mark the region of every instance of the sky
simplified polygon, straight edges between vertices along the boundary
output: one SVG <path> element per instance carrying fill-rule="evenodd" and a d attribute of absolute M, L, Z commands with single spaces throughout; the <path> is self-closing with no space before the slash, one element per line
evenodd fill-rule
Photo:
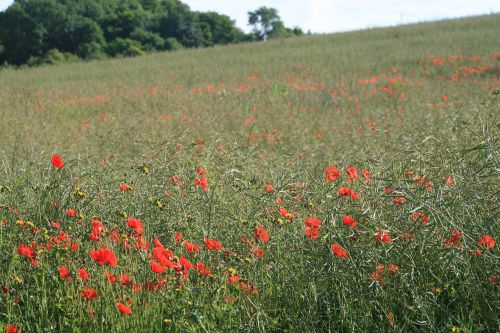
<path fill-rule="evenodd" d="M 180 0 L 189 5 L 192 10 L 203 11 L 214 11 L 227 15 L 236 21 L 236 25 L 248 33 L 252 29 L 247 25 L 248 17 L 247 13 L 263 6 L 276 8 L 283 22 L 289 27 L 299 26 L 306 32 L 310 31 L 314 33 L 325 33 L 356 30 L 381 26 L 386 26 L 468 16 L 500 12 L 500 0 Z M 10 0 L 0 0 L 0 11 L 8 7 L 14 1 Z"/>

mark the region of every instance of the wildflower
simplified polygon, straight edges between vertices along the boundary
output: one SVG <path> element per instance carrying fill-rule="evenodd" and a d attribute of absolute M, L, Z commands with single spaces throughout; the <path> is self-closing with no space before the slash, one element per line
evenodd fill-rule
<path fill-rule="evenodd" d="M 176 175 L 172 175 L 170 178 L 171 181 L 176 184 L 181 184 L 181 182 L 180 178 Z"/>
<path fill-rule="evenodd" d="M 399 196 L 395 197 L 393 201 L 395 203 L 393 204 L 399 205 L 403 205 L 405 203 L 406 199 L 402 196 Z"/>
<path fill-rule="evenodd" d="M 222 246 L 221 243 L 215 240 L 211 239 L 205 238 L 204 241 L 207 248 L 212 251 L 218 251 L 222 250 Z"/>
<path fill-rule="evenodd" d="M 357 221 L 352 217 L 348 215 L 345 215 L 343 218 L 343 223 L 349 227 L 351 229 L 355 229 L 357 226 Z"/>
<path fill-rule="evenodd" d="M 129 217 L 127 221 L 127 225 L 135 231 L 135 237 L 140 237 L 142 233 L 143 229 L 143 225 L 142 221 L 137 219 L 133 217 Z"/>
<path fill-rule="evenodd" d="M 495 241 L 493 237 L 489 235 L 481 235 L 477 243 L 478 245 L 487 250 L 492 249 L 495 245 Z"/>
<path fill-rule="evenodd" d="M 258 239 L 262 240 L 263 243 L 267 243 L 269 240 L 269 235 L 268 233 L 263 226 L 257 226 L 254 231 L 255 240 L 257 241 Z"/>
<path fill-rule="evenodd" d="M 427 215 L 421 212 L 420 212 L 417 211 L 412 213 L 411 217 L 414 222 L 418 221 L 420 218 L 422 222 L 422 224 L 426 224 L 428 222 L 429 218 Z"/>
<path fill-rule="evenodd" d="M 290 221 L 294 218 L 295 214 L 291 213 L 288 212 L 286 208 L 282 207 L 280 207 L 279 210 L 280 215 L 284 218 L 285 218 L 289 221 Z"/>
<path fill-rule="evenodd" d="M 89 300 L 91 300 L 97 298 L 99 295 L 97 291 L 95 289 L 91 288 L 87 288 L 87 289 L 82 290 L 82 298 Z"/>
<path fill-rule="evenodd" d="M 93 219 L 92 222 L 92 230 L 90 235 L 90 239 L 96 241 L 94 240 L 99 240 L 102 236 L 102 232 L 103 234 L 106 230 L 106 229 L 100 220 L 96 219 Z"/>
<path fill-rule="evenodd" d="M 190 242 L 186 240 L 183 243 L 187 252 L 189 253 L 193 252 L 197 252 L 197 251 L 201 250 L 201 246 L 195 245 L 195 244 Z"/>
<path fill-rule="evenodd" d="M 150 263 L 151 268 L 154 273 L 164 273 L 165 271 L 165 267 L 161 265 L 154 261 Z"/>
<path fill-rule="evenodd" d="M 336 179 L 340 177 L 340 173 L 338 169 L 335 169 L 334 165 L 329 165 L 325 167 L 324 172 L 325 177 L 327 182 L 331 182 L 336 180 Z"/>
<path fill-rule="evenodd" d="M 259 246 L 257 247 L 253 250 L 253 254 L 256 258 L 260 258 L 263 257 L 264 253 L 264 250 L 260 247 Z"/>
<path fill-rule="evenodd" d="M 348 254 L 346 250 L 344 250 L 341 246 L 336 243 L 334 243 L 331 248 L 334 255 L 340 258 L 346 259 L 348 258 Z"/>
<path fill-rule="evenodd" d="M 212 274 L 212 273 L 209 268 L 206 267 L 204 263 L 200 262 L 198 262 L 196 268 L 197 272 L 198 270 L 199 275 L 204 276 L 211 276 Z"/>
<path fill-rule="evenodd" d="M 371 173 L 368 170 L 364 169 L 363 168 L 362 173 L 364 180 L 362 181 L 366 184 L 367 184 L 371 181 L 372 177 Z"/>
<path fill-rule="evenodd" d="M 308 217 L 304 223 L 306 227 L 305 230 L 305 234 L 312 240 L 317 239 L 319 235 L 319 228 L 321 224 L 321 221 L 315 217 Z"/>
<path fill-rule="evenodd" d="M 454 180 L 453 180 L 452 176 L 449 175 L 445 177 L 445 184 L 448 186 L 452 186 L 454 184 Z"/>
<path fill-rule="evenodd" d="M 132 187 L 127 184 L 123 183 L 122 182 L 119 186 L 119 190 L 123 192 L 128 191 L 132 189 Z"/>
<path fill-rule="evenodd" d="M 7 324 L 4 329 L 5 333 L 21 333 L 22 331 L 22 329 L 14 324 Z"/>
<path fill-rule="evenodd" d="M 377 228 L 376 240 L 379 242 L 385 243 L 389 243 L 393 241 L 392 238 L 388 232 L 379 228 Z"/>
<path fill-rule="evenodd" d="M 126 315 L 130 315 L 132 313 L 131 309 L 127 306 L 121 303 L 117 303 L 117 307 L 119 312 Z"/>
<path fill-rule="evenodd" d="M 58 155 L 54 153 L 51 156 L 51 163 L 53 167 L 57 169 L 61 169 L 64 165 L 64 163 L 61 157 Z"/>
<path fill-rule="evenodd" d="M 350 197 L 355 200 L 359 200 L 360 197 L 359 196 L 355 191 L 348 187 L 343 187 L 339 188 L 338 192 L 340 196 L 349 197 Z"/>
<path fill-rule="evenodd" d="M 80 268 L 79 271 L 79 277 L 84 280 L 86 280 L 90 279 L 90 275 L 88 273 L 84 268 Z"/>
<path fill-rule="evenodd" d="M 269 193 L 273 191 L 274 189 L 272 185 L 270 184 L 266 184 L 265 187 L 264 186 L 266 192 Z"/>
<path fill-rule="evenodd" d="M 196 178 L 195 180 L 195 184 L 199 186 L 204 190 L 207 191 L 208 189 L 208 184 L 206 176 L 203 175 L 201 178 Z"/>
<path fill-rule="evenodd" d="M 176 232 L 174 236 L 174 238 L 176 242 L 177 245 L 178 243 L 178 246 L 181 242 L 183 238 L 183 234 L 179 232 Z"/>
<path fill-rule="evenodd" d="M 109 283 L 113 284 L 117 282 L 118 278 L 114 275 L 113 274 L 108 272 L 104 272 L 104 276 Z"/>
<path fill-rule="evenodd" d="M 103 266 L 104 264 L 108 264 L 113 267 L 117 265 L 117 260 L 115 255 L 112 251 L 105 247 L 102 248 L 98 250 L 90 250 L 90 255 L 93 260 L 99 264 L 99 266 Z"/>
<path fill-rule="evenodd" d="M 60 268 L 58 269 L 60 276 L 61 279 L 64 280 L 68 280 L 68 281 L 72 279 L 72 278 L 68 270 L 65 266 L 60 266 Z"/>
<path fill-rule="evenodd" d="M 451 247 L 452 245 L 456 247 L 457 248 L 461 248 L 462 245 L 461 244 L 459 240 L 463 237 L 462 233 L 460 231 L 456 230 L 451 230 L 451 232 L 452 236 L 446 240 L 444 246 L 447 248 Z"/>
<path fill-rule="evenodd" d="M 78 215 L 76 210 L 71 208 L 67 208 L 69 209 L 66 209 L 66 214 L 70 217 L 74 217 Z"/>
<path fill-rule="evenodd" d="M 354 167 L 349 167 L 349 165 L 346 169 L 346 171 L 349 183 L 352 183 L 356 181 L 358 177 L 358 173 L 356 168 Z"/>

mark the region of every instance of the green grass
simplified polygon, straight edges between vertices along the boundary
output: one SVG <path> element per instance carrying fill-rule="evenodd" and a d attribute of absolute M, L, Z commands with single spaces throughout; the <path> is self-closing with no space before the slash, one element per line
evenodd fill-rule
<path fill-rule="evenodd" d="M 195 50 L 123 59 L 16 70 L 0 70 L 0 219 L 6 222 L 0 229 L 0 286 L 9 290 L 0 294 L 0 328 L 13 323 L 27 332 L 287 331 L 294 332 L 352 331 L 409 332 L 493 332 L 500 329 L 499 245 L 485 250 L 479 243 L 481 235 L 500 239 L 498 187 L 499 165 L 498 139 L 500 40 L 500 14 L 465 19 Z M 186 282 L 173 269 L 157 275 L 150 266 L 154 235 L 174 254 L 173 263 L 183 255 L 195 265 L 202 261 L 213 273 L 206 278 L 192 269 Z M 119 258 L 116 267 L 96 265 L 88 251 L 106 246 Z M 143 236 L 151 249 L 136 249 L 137 237 L 126 221 L 130 215 L 143 221 Z M 321 220 L 318 239 L 307 238 L 304 223 L 309 216 Z M 38 267 L 18 252 L 19 245 L 34 242 Z M 173 239 L 176 231 L 203 249 L 191 254 Z M 101 240 L 90 240 L 93 219 L 100 219 L 106 229 Z M 206 170 L 209 190 L 203 191 L 195 182 L 198 167 Z M 327 182 L 323 170 L 332 163 L 341 173 L 334 182 Z M 222 242 L 222 251 L 210 251 L 203 245 L 205 236 Z M 340 187 L 351 187 L 360 197 L 359 201 L 338 195 Z M 256 226 L 264 226 L 270 238 L 267 244 L 253 236 Z M 100 296 L 90 302 L 81 297 L 85 288 L 96 288 Z M 51 167 L 51 153 L 58 153 L 66 163 L 62 169 Z M 333 255 L 331 247 L 335 242 L 348 252 L 347 260 Z M 346 166 L 357 167 L 360 179 L 349 184 Z M 387 243 L 376 241 L 377 229 L 386 230 L 393 240 Z M 131 316 L 120 314 L 115 304 L 131 302 Z M 234 274 L 254 288 L 248 290 L 227 280 Z M 342 221 L 346 214 L 356 219 L 358 226 L 351 230 Z M 57 270 L 64 264 L 73 278 L 64 281 Z M 78 277 L 78 269 L 83 266 L 92 277 L 87 281 Z M 279 213 L 280 207 L 295 215 L 290 222 Z M 106 271 L 119 279 L 113 285 L 103 277 Z M 134 283 L 120 283 L 121 274 L 128 274 Z M 63 230 L 71 240 L 53 241 Z M 363 181 L 362 170 L 371 172 L 371 181 Z M 454 230 L 461 232 L 455 243 L 450 242 Z M 430 220 L 426 223 L 416 217 L 420 211 Z M 122 182 L 132 187 L 130 191 L 119 191 Z M 67 216 L 67 208 L 76 209 L 78 216 Z M 254 256 L 258 246 L 263 249 L 263 257 Z M 264 185 L 271 184 L 275 190 L 266 193 Z M 405 198 L 402 206 L 394 203 L 398 197 Z M 391 272 L 389 264 L 396 264 L 399 269 Z M 449 175 L 454 183 L 445 184 Z"/>

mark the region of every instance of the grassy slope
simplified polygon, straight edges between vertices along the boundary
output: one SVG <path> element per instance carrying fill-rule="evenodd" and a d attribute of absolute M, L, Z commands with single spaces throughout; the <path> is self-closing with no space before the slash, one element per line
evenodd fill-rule
<path fill-rule="evenodd" d="M 447 330 L 456 325 L 465 331 L 493 330 L 498 327 L 498 285 L 485 282 L 494 274 L 498 275 L 498 246 L 478 258 L 471 255 L 480 234 L 491 234 L 498 240 L 497 198 L 498 146 L 491 128 L 499 102 L 479 106 L 498 84 L 500 14 L 466 19 L 337 34 L 151 55 L 144 57 L 0 72 L 0 157 L 3 163 L 0 172 L 0 216 L 10 221 L 0 235 L 0 248 L 6 270 L 0 273 L 0 285 L 7 285 L 25 300 L 19 307 L 9 295 L 0 301 L 0 322 L 16 322 L 28 331 L 42 329 L 50 320 L 58 330 L 76 329 L 89 316 L 78 295 L 85 284 L 75 279 L 69 284 L 60 281 L 56 269 L 64 262 L 74 270 L 83 265 L 97 277 L 92 285 L 103 293 L 94 309 L 101 321 L 87 322 L 89 330 L 215 330 L 273 330 L 310 331 L 372 329 L 391 331 Z M 186 238 L 201 244 L 205 234 L 220 240 L 228 251 L 223 255 L 204 252 L 187 256 L 194 262 L 202 260 L 214 270 L 214 277 L 206 282 L 196 277 L 180 291 L 175 291 L 175 273 L 169 279 L 170 287 L 160 293 L 137 294 L 101 281 L 102 269 L 93 266 L 86 253 L 97 246 L 88 240 L 90 216 L 100 217 L 109 230 L 127 231 L 122 213 L 140 217 L 145 223 L 145 236 L 150 242 L 155 234 L 178 255 L 184 252 L 171 241 L 174 231 L 182 231 Z M 57 218 L 80 245 L 79 255 L 68 254 L 63 248 L 43 258 L 41 268 L 36 270 L 14 253 L 19 243 L 44 238 L 13 222 L 21 217 L 57 236 L 48 223 Z M 348 186 L 343 169 L 348 164 L 371 171 L 375 179 L 367 186 L 359 181 L 354 187 L 362 196 L 361 201 L 342 201 L 337 196 L 338 186 Z M 145 253 L 127 255 L 115 247 L 121 262 L 114 274 L 128 273 L 141 283 L 153 278 Z M 243 235 L 251 239 L 256 225 L 264 225 L 271 235 L 263 259 L 254 259 L 239 239 Z M 226 271 L 231 267 L 260 290 L 258 295 L 248 296 L 226 284 Z M 393 262 L 401 268 L 395 276 L 388 274 L 382 286 L 370 279 L 378 264 Z M 305 238 L 303 220 L 316 215 L 322 222 L 319 240 Z M 210 188 L 207 194 L 192 185 L 197 166 L 207 168 Z M 115 312 L 114 301 L 132 298 L 135 315 L 124 320 Z M 333 162 L 344 174 L 339 182 L 325 184 L 322 173 L 324 166 Z M 452 229 L 464 233 L 461 250 L 442 248 Z M 62 154 L 67 164 L 59 174 L 47 168 L 51 151 Z M 283 198 L 282 206 L 298 214 L 294 221 L 282 223 L 274 199 Z M 329 248 L 334 241 L 350 251 L 348 262 L 333 257 Z M 390 244 L 375 243 L 376 228 L 388 229 L 395 241 Z M 63 213 L 70 206 L 86 215 L 76 227 Z M 354 216 L 361 225 L 355 233 L 341 225 L 344 213 Z M 415 183 L 409 170 L 434 182 L 432 192 Z M 415 224 L 410 217 L 415 210 L 431 216 L 429 225 Z M 116 189 L 121 181 L 135 186 L 133 191 L 124 195 Z M 408 202 L 402 207 L 393 205 L 393 196 L 404 196 Z M 446 175 L 452 175 L 456 183 L 451 189 L 443 184 Z M 262 185 L 272 183 L 277 192 L 265 195 Z M 225 305 L 226 295 L 241 298 L 235 305 Z M 176 173 L 185 183 L 179 186 L 168 181 Z M 388 185 L 396 191 L 388 197 L 383 192 Z M 359 82 L 375 76 L 376 83 Z M 164 318 L 172 319 L 174 324 L 164 325 Z M 23 212 L 17 216 L 12 208 L 17 207 Z M 144 175 L 144 164 L 151 171 Z"/>

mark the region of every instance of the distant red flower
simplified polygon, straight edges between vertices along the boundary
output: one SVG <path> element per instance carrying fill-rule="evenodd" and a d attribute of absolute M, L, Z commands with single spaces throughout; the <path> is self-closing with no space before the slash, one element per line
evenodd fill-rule
<path fill-rule="evenodd" d="M 345 215 L 343 218 L 343 223 L 349 227 L 351 229 L 355 229 L 357 226 L 357 221 L 352 217 L 348 215 Z"/>
<path fill-rule="evenodd" d="M 319 234 L 319 228 L 321 224 L 321 221 L 315 217 L 308 217 L 304 223 L 306 227 L 305 229 L 305 233 L 309 238 L 313 240 L 318 238 Z"/>
<path fill-rule="evenodd" d="M 344 250 L 341 246 L 336 243 L 334 243 L 331 248 L 334 255 L 340 258 L 346 259 L 348 258 L 348 254 L 346 250 Z"/>
<path fill-rule="evenodd" d="M 118 281 L 118 277 L 114 275 L 113 274 L 108 272 L 104 272 L 104 276 L 109 283 L 112 284 L 116 283 Z"/>
<path fill-rule="evenodd" d="M 367 170 L 363 169 L 362 172 L 363 178 L 364 178 L 363 182 L 366 184 L 367 184 L 371 181 L 372 177 L 371 173 Z"/>
<path fill-rule="evenodd" d="M 350 197 L 355 200 L 359 200 L 360 197 L 359 196 L 354 190 L 348 187 L 342 187 L 338 189 L 339 196 Z"/>
<path fill-rule="evenodd" d="M 132 189 L 132 187 L 127 184 L 123 183 L 122 182 L 119 186 L 119 190 L 123 192 L 128 191 Z"/>
<path fill-rule="evenodd" d="M 449 175 L 445 177 L 445 184 L 448 186 L 452 186 L 454 184 L 454 180 L 453 180 L 452 176 Z"/>
<path fill-rule="evenodd" d="M 334 181 L 340 177 L 340 173 L 338 169 L 335 169 L 334 165 L 329 165 L 325 167 L 324 172 L 325 177 L 327 182 L 331 182 Z"/>
<path fill-rule="evenodd" d="M 393 201 L 394 201 L 394 204 L 399 205 L 403 205 L 405 203 L 406 199 L 402 196 L 399 196 L 395 197 Z"/>
<path fill-rule="evenodd" d="M 53 167 L 57 169 L 61 169 L 64 165 L 64 163 L 61 157 L 58 155 L 54 153 L 51 156 L 51 162 Z"/>
<path fill-rule="evenodd" d="M 197 272 L 198 270 L 199 275 L 204 276 L 211 276 L 212 274 L 212 273 L 209 268 L 206 267 L 204 263 L 200 262 L 198 262 L 196 268 Z"/>
<path fill-rule="evenodd" d="M 295 214 L 291 213 L 288 212 L 286 208 L 282 207 L 280 207 L 279 210 L 279 212 L 281 216 L 289 221 L 290 221 L 294 218 Z"/>
<path fill-rule="evenodd" d="M 66 210 L 66 214 L 71 217 L 73 217 L 77 216 L 77 211 L 75 209 L 69 208 L 67 209 Z"/>
<path fill-rule="evenodd" d="M 98 250 L 90 250 L 90 254 L 91 258 L 101 266 L 108 264 L 113 267 L 117 265 L 117 259 L 115 255 L 112 251 L 105 247 L 102 248 Z"/>
<path fill-rule="evenodd" d="M 79 271 L 79 277 L 84 280 L 86 280 L 90 279 L 90 275 L 88 273 L 84 268 L 80 268 Z"/>
<path fill-rule="evenodd" d="M 186 240 L 183 243 L 187 252 L 189 253 L 193 252 L 197 252 L 197 251 L 201 250 L 201 246 L 199 246 Z"/>
<path fill-rule="evenodd" d="M 477 243 L 477 244 L 483 248 L 488 250 L 493 248 L 495 245 L 495 241 L 493 237 L 489 235 L 481 235 Z"/>
<path fill-rule="evenodd" d="M 268 184 L 266 184 L 265 187 L 264 186 L 266 192 L 269 193 L 273 191 L 274 189 L 272 185 Z"/>
<path fill-rule="evenodd" d="M 60 278 L 63 280 L 68 280 L 68 281 L 72 279 L 71 275 L 70 274 L 68 269 L 64 266 L 60 266 L 58 270 L 60 275 Z"/>
<path fill-rule="evenodd" d="M 392 193 L 392 189 L 390 187 L 386 187 L 384 191 L 387 195 L 388 194 Z"/>
<path fill-rule="evenodd" d="M 106 230 L 106 229 L 100 220 L 96 219 L 93 219 L 92 222 L 92 230 L 90 235 L 90 239 L 95 241 L 100 239 L 102 236 L 102 232 L 103 234 Z"/>
<path fill-rule="evenodd" d="M 207 191 L 208 189 L 208 182 L 206 176 L 202 176 L 201 178 L 196 178 L 195 180 L 195 184 L 199 186 L 204 190 Z"/>
<path fill-rule="evenodd" d="M 457 230 L 451 230 L 451 232 L 452 236 L 446 240 L 444 246 L 447 248 L 451 247 L 452 245 L 456 247 L 457 248 L 461 248 L 462 244 L 461 245 L 460 240 L 463 236 L 461 232 Z"/>
<path fill-rule="evenodd" d="M 383 230 L 379 228 L 377 228 L 376 240 L 379 242 L 385 243 L 389 243 L 393 241 L 392 238 L 388 232 Z"/>
<path fill-rule="evenodd" d="M 212 251 L 218 251 L 222 250 L 222 244 L 219 242 L 215 240 L 206 238 L 205 237 L 204 241 L 207 248 Z"/>
<path fill-rule="evenodd" d="M 7 324 L 4 329 L 5 333 L 21 333 L 22 331 L 22 329 L 14 324 Z"/>
<path fill-rule="evenodd" d="M 181 242 L 183 238 L 183 234 L 179 232 L 176 232 L 174 236 L 174 238 L 176 242 L 177 245 L 178 243 L 178 246 Z"/>
<path fill-rule="evenodd" d="M 161 265 L 154 261 L 150 263 L 151 268 L 154 273 L 164 273 L 165 271 L 165 267 Z"/>
<path fill-rule="evenodd" d="M 348 179 L 349 183 L 352 183 L 356 181 L 358 177 L 358 173 L 356 168 L 354 167 L 348 167 L 350 166 L 346 167 L 346 172 Z"/>
<path fill-rule="evenodd" d="M 132 313 L 131 309 L 127 306 L 121 303 L 117 303 L 117 307 L 119 312 L 123 314 L 128 315 L 132 314 Z"/>
<path fill-rule="evenodd" d="M 447 102 L 448 98 L 448 96 L 446 95 L 442 95 L 442 102 L 445 103 Z"/>
<path fill-rule="evenodd" d="M 99 295 L 97 291 L 95 289 L 91 288 L 87 288 L 87 289 L 82 290 L 82 298 L 89 300 L 91 300 L 97 298 Z"/>
<path fill-rule="evenodd" d="M 205 172 L 204 168 L 200 168 L 195 171 L 198 173 L 198 174 L 204 176 L 202 175 L 206 175 L 206 170 Z"/>
<path fill-rule="evenodd" d="M 143 225 L 142 221 L 137 219 L 133 217 L 129 217 L 127 221 L 127 225 L 135 231 L 135 237 L 140 237 L 143 231 Z"/>
<path fill-rule="evenodd" d="M 170 177 L 170 179 L 173 183 L 178 184 L 182 183 L 181 182 L 180 178 L 176 175 L 174 175 Z"/>
<path fill-rule="evenodd" d="M 264 251 L 261 247 L 257 246 L 253 251 L 253 255 L 258 258 L 259 258 L 263 257 L 264 253 Z"/>
<path fill-rule="evenodd" d="M 269 235 L 268 233 L 263 226 L 257 226 L 254 231 L 255 240 L 257 241 L 258 239 L 262 240 L 263 243 L 267 243 L 269 240 Z"/>
<path fill-rule="evenodd" d="M 429 218 L 427 215 L 421 212 L 420 212 L 417 211 L 412 213 L 411 217 L 414 222 L 418 221 L 420 219 L 422 223 L 422 224 L 426 224 L 428 222 Z"/>

